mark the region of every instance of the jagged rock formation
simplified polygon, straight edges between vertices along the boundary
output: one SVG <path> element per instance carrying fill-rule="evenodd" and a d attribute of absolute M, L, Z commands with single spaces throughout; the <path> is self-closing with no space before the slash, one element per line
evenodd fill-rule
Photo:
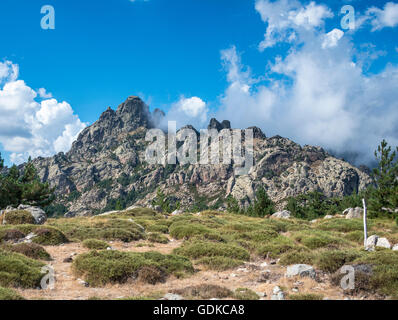
<path fill-rule="evenodd" d="M 278 136 L 267 138 L 260 128 L 253 127 L 254 145 L 254 165 L 247 176 L 235 176 L 234 164 L 204 165 L 150 165 L 145 162 L 145 147 L 149 144 L 145 140 L 145 135 L 148 129 L 153 127 L 165 114 L 157 108 L 151 115 L 148 107 L 139 97 L 131 96 L 115 110 L 108 108 L 95 123 L 83 130 L 68 153 L 61 153 L 49 158 L 36 158 L 34 162 L 41 178 L 56 187 L 59 203 L 67 207 L 68 215 L 87 215 L 111 210 L 117 205 L 148 205 L 155 196 L 157 188 L 160 188 L 175 201 L 179 201 L 184 209 L 194 206 L 216 208 L 225 207 L 225 198 L 230 194 L 240 201 L 242 205 L 247 205 L 254 196 L 256 188 L 260 185 L 264 186 L 272 199 L 280 203 L 288 197 L 314 190 L 318 190 L 329 196 L 345 195 L 364 188 L 371 183 L 370 176 L 348 163 L 333 157 L 319 147 L 301 146 L 288 139 Z M 232 127 L 226 119 L 221 123 L 212 118 L 209 125 L 209 129 L 228 130 Z"/>

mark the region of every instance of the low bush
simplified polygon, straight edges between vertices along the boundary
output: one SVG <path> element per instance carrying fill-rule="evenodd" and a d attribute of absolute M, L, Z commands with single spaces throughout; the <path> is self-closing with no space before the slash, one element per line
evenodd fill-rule
<path fill-rule="evenodd" d="M 304 231 L 299 231 L 293 234 L 292 238 L 305 246 L 310 249 L 315 249 L 324 247 L 335 248 L 342 246 L 347 244 L 347 241 L 345 241 L 336 235 L 332 233 L 327 231 L 313 230 L 306 230 Z"/>
<path fill-rule="evenodd" d="M 169 242 L 169 239 L 164 235 L 160 233 L 157 232 L 153 232 L 148 234 L 148 240 L 151 242 L 157 243 L 166 244 Z"/>
<path fill-rule="evenodd" d="M 19 230 L 13 229 L 2 228 L 1 230 L 0 228 L 0 242 L 3 241 L 15 241 L 21 239 L 25 237 L 25 234 Z"/>
<path fill-rule="evenodd" d="M 306 294 L 302 293 L 303 294 L 297 293 L 299 294 L 289 294 L 288 297 L 289 300 L 323 300 L 324 296 L 321 294 L 316 294 L 310 293 Z"/>
<path fill-rule="evenodd" d="M 355 249 L 349 249 L 345 250 L 327 250 L 323 251 L 318 254 L 315 262 L 317 267 L 322 270 L 326 272 L 330 272 L 331 273 L 337 271 L 341 267 L 346 264 L 347 264 L 362 256 L 364 254 L 360 251 Z"/>
<path fill-rule="evenodd" d="M 7 251 L 0 249 L 0 286 L 9 287 L 35 288 L 39 286 L 41 280 L 44 275 L 41 273 L 41 269 L 44 265 L 44 264 L 36 260 L 31 259 L 21 254 Z"/>
<path fill-rule="evenodd" d="M 101 217 L 90 219 L 79 217 L 78 218 L 64 219 L 50 219 L 49 224 L 58 228 L 71 240 L 83 241 L 89 239 L 108 240 L 106 241 L 119 240 L 125 242 L 129 242 L 139 240 L 145 237 L 144 231 L 134 222 L 130 221 L 127 219 L 119 219 L 117 218 L 113 219 Z"/>
<path fill-rule="evenodd" d="M 0 301 L 21 300 L 26 300 L 12 289 L 0 287 Z"/>
<path fill-rule="evenodd" d="M 92 286 L 102 286 L 108 283 L 123 283 L 130 279 L 137 279 L 139 276 L 141 280 L 151 282 L 158 281 L 162 278 L 158 275 L 163 271 L 166 277 L 172 274 L 187 273 L 193 273 L 193 268 L 191 262 L 186 258 L 174 255 L 163 255 L 157 252 L 147 252 L 143 253 L 111 251 L 91 251 L 91 252 L 80 255 L 73 261 L 73 269 L 76 275 L 81 276 Z M 149 267 L 153 268 L 154 273 L 151 277 Z"/>
<path fill-rule="evenodd" d="M 374 252 L 367 253 L 367 254 L 360 257 L 353 262 L 359 264 L 368 264 L 372 266 L 372 270 L 373 274 L 370 278 L 370 285 L 373 290 L 384 295 L 389 296 L 394 299 L 398 299 L 398 252 L 385 249 L 381 249 Z"/>
<path fill-rule="evenodd" d="M 287 237 L 280 235 L 279 236 L 273 239 L 267 243 L 259 245 L 257 249 L 257 254 L 261 256 L 262 257 L 276 258 L 280 256 L 282 254 L 291 250 L 294 250 L 297 246 L 294 242 L 294 241 Z"/>
<path fill-rule="evenodd" d="M 204 257 L 196 261 L 197 264 L 202 265 L 206 267 L 206 269 L 220 271 L 222 271 L 235 268 L 245 263 L 244 262 L 244 261 L 227 257 L 219 256 L 213 256 L 211 257 Z"/>
<path fill-rule="evenodd" d="M 312 265 L 315 259 L 316 255 L 315 253 L 311 252 L 308 250 L 298 249 L 294 249 L 296 250 L 289 251 L 285 253 L 280 256 L 279 264 L 285 266 L 291 265 L 294 264 L 307 264 Z"/>
<path fill-rule="evenodd" d="M 189 239 L 195 237 L 201 237 L 205 239 L 212 239 L 216 240 L 220 238 L 220 236 L 212 230 L 207 227 L 200 224 L 173 223 L 170 227 L 169 230 L 171 236 L 176 239 Z"/>
<path fill-rule="evenodd" d="M 7 251 L 16 252 L 24 255 L 30 258 L 38 260 L 43 260 L 47 261 L 51 260 L 51 257 L 49 253 L 41 246 L 37 244 L 33 243 L 18 243 L 20 244 L 9 245 L 5 245 L 1 247 L 3 249 Z"/>
<path fill-rule="evenodd" d="M 323 221 L 318 225 L 317 226 L 318 229 L 330 231 L 334 231 L 346 233 L 353 231 L 359 231 L 363 230 L 363 224 L 362 220 L 358 219 L 346 219 L 342 218 L 340 219 L 331 219 L 324 221 Z M 369 228 L 370 226 L 370 221 L 369 223 Z"/>
<path fill-rule="evenodd" d="M 15 210 L 11 211 L 5 212 L 2 218 L 6 223 L 8 225 L 12 225 L 31 224 L 35 224 L 35 220 L 33 216 L 31 215 L 29 211 L 23 210 Z"/>
<path fill-rule="evenodd" d="M 178 294 L 186 298 L 191 299 L 203 299 L 207 300 L 216 298 L 217 299 L 221 299 L 231 297 L 233 297 L 233 292 L 227 288 L 216 285 L 202 284 L 195 286 L 190 286 L 182 289 L 174 290 L 173 293 Z"/>
<path fill-rule="evenodd" d="M 104 250 L 111 246 L 106 242 L 101 240 L 93 239 L 87 239 L 82 242 L 83 247 L 90 249 L 97 250 Z"/>
<path fill-rule="evenodd" d="M 234 294 L 234 298 L 238 300 L 259 300 L 259 296 L 253 291 L 247 288 L 239 288 L 237 289 L 236 289 Z"/>
<path fill-rule="evenodd" d="M 195 259 L 206 257 L 216 257 L 214 256 L 222 257 L 226 257 L 241 260 L 250 260 L 250 255 L 248 251 L 241 247 L 229 244 L 220 243 L 216 242 L 204 241 L 199 241 L 197 242 L 189 242 L 185 243 L 182 247 L 174 249 L 174 253 Z"/>

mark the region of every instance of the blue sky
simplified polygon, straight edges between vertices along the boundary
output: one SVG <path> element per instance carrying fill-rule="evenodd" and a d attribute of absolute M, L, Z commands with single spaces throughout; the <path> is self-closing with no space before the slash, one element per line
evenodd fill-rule
<path fill-rule="evenodd" d="M 263 128 L 267 135 L 280 134 L 303 143 L 322 145 L 331 150 L 359 152 L 365 156 L 371 152 L 380 138 L 388 138 L 393 143 L 398 141 L 396 126 L 390 122 L 397 119 L 393 77 L 398 60 L 397 43 L 398 29 L 394 1 L 315 1 L 311 8 L 311 1 L 285 0 L 151 0 L 147 1 L 111 0 L 84 1 L 70 0 L 2 0 L 0 14 L 0 61 L 11 69 L 14 64 L 19 66 L 18 78 L 9 76 L 0 82 L 2 86 L 8 82 L 23 80 L 27 87 L 38 93 L 39 88 L 45 88 L 57 102 L 42 105 L 42 101 L 51 98 L 45 94 L 32 99 L 37 103 L 31 116 L 42 121 L 43 127 L 31 129 L 32 121 L 26 120 L 26 113 L 19 114 L 24 132 L 18 132 L 18 125 L 0 130 L 0 151 L 6 158 L 7 163 L 20 162 L 30 154 L 46 156 L 68 148 L 72 137 L 86 124 L 93 123 L 108 106 L 115 108 L 130 95 L 140 95 L 152 108 L 159 107 L 169 112 L 168 119 L 177 118 L 180 122 L 189 121 L 198 126 L 202 125 L 212 116 L 231 118 L 233 126 L 242 127 L 254 124 Z M 310 47 L 332 30 L 340 29 L 340 8 L 346 4 L 352 5 L 355 9 L 360 27 L 354 32 L 347 32 L 329 49 Z M 306 108 L 311 121 L 300 120 L 304 106 L 291 110 L 288 106 L 307 100 L 311 104 L 316 96 L 327 111 L 312 119 L 313 110 Z M 55 30 L 43 30 L 40 26 L 41 15 L 40 10 L 43 5 L 52 5 L 55 10 Z M 326 78 L 331 70 L 339 72 L 329 83 L 323 83 L 320 90 L 305 82 L 308 77 Z M 345 69 L 340 61 L 357 64 L 351 82 L 339 87 Z M 306 61 L 322 59 L 328 55 L 333 56 L 330 69 L 320 68 L 330 62 L 320 60 L 317 68 L 305 67 L 305 71 L 299 72 L 300 65 Z M 352 124 L 348 120 L 363 112 L 371 123 L 369 136 L 360 128 L 363 118 Z M 275 43 L 263 48 L 265 33 L 273 22 L 276 26 Z M 360 109 L 371 100 L 386 112 L 385 118 L 390 120 L 384 131 L 379 128 L 384 120 L 370 105 Z M 300 13 L 320 13 L 319 21 L 306 23 L 299 22 Z M 381 88 L 363 101 L 356 101 L 370 81 L 373 88 Z M 279 15 L 293 13 L 295 20 L 285 29 Z M 331 97 L 330 93 L 347 89 L 357 91 L 354 98 L 348 93 L 342 97 Z M 66 114 L 60 127 L 73 123 L 73 130 L 57 131 L 57 119 Z M 15 101 L 6 98 L 0 105 L 0 111 L 9 110 Z M 192 120 L 183 113 L 188 110 L 197 118 Z M 297 37 L 295 42 L 286 38 L 294 32 Z M 316 76 L 304 74 L 312 69 Z M 28 90 L 24 87 L 26 105 Z M 4 116 L 4 123 L 12 120 Z M 339 48 L 339 53 L 328 52 Z M 351 149 L 353 144 L 362 146 Z M 305 94 L 311 91 L 311 99 Z M 385 8 L 387 2 L 393 3 Z"/>

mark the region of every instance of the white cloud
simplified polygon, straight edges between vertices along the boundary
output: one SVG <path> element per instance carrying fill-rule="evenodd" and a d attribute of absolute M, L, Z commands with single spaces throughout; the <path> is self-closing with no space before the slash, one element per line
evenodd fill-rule
<path fill-rule="evenodd" d="M 46 89 L 44 88 L 39 88 L 37 92 L 41 98 L 43 98 L 48 99 L 53 97 L 51 93 L 47 93 Z"/>
<path fill-rule="evenodd" d="M 293 43 L 284 57 L 276 56 L 267 73 L 261 76 L 266 82 L 260 82 L 250 74 L 242 63 L 235 47 L 222 51 L 220 55 L 227 70 L 227 78 L 229 85 L 221 99 L 221 106 L 216 113 L 217 119 L 229 119 L 234 127 L 242 128 L 254 125 L 261 127 L 267 135 L 281 134 L 303 144 L 319 145 L 338 152 L 354 152 L 360 156 L 358 162 L 365 163 L 373 160 L 373 151 L 384 137 L 391 145 L 398 145 L 398 76 L 398 66 L 389 65 L 378 74 L 366 74 L 366 66 L 383 54 L 370 45 L 358 48 L 354 46 L 350 37 L 343 37 L 343 31 L 336 29 L 326 34 L 322 27 L 301 38 L 300 46 Z M 272 3 L 275 8 L 290 8 L 295 1 L 280 0 Z M 255 8 L 264 9 L 264 4 L 270 5 L 268 1 L 258 0 Z M 260 13 L 269 15 L 271 11 L 266 12 L 260 9 Z M 364 50 L 373 54 L 361 54 Z"/>
<path fill-rule="evenodd" d="M 324 36 L 324 39 L 322 44 L 322 48 L 331 48 L 337 46 L 339 40 L 344 36 L 344 32 L 342 30 L 335 28 Z"/>
<path fill-rule="evenodd" d="M 266 0 L 256 0 L 255 7 L 264 22 L 268 24 L 264 38 L 264 39 L 259 46 L 260 50 L 272 47 L 279 42 L 287 42 L 289 43 L 298 40 L 306 34 L 323 25 L 325 19 L 333 17 L 333 13 L 324 5 L 319 5 L 312 1 L 308 5 L 304 6 L 298 1 L 294 0 L 281 0 L 273 2 Z"/>
<path fill-rule="evenodd" d="M 18 66 L 8 61 L 4 63 L 0 63 L 0 77 L 5 83 L 0 89 L 0 111 L 2 115 L 0 119 L 0 142 L 3 146 L 5 150 L 11 152 L 10 161 L 17 163 L 21 163 L 30 156 L 34 157 L 41 156 L 50 156 L 61 151 L 68 151 L 72 143 L 80 132 L 86 125 L 80 121 L 79 117 L 75 115 L 70 105 L 66 102 L 59 102 L 55 99 L 46 99 L 51 96 L 44 89 L 40 89 L 36 92 L 25 84 L 24 80 L 17 80 L 18 74 Z M 44 99 L 40 102 L 36 101 L 38 94 Z"/>
<path fill-rule="evenodd" d="M 203 127 L 207 121 L 208 109 L 207 105 L 205 101 L 198 97 L 193 97 L 187 98 L 182 96 L 178 102 L 174 103 L 164 119 L 163 118 L 159 126 L 164 129 L 168 128 L 167 127 L 167 121 L 177 121 L 177 127 L 180 127 L 184 125 L 189 124 L 199 128 Z"/>
<path fill-rule="evenodd" d="M 366 15 L 371 22 L 372 27 L 372 31 L 382 30 L 385 27 L 394 27 L 398 25 L 398 3 L 389 2 L 385 4 L 384 9 L 381 9 L 376 7 L 372 7 L 367 10 Z"/>

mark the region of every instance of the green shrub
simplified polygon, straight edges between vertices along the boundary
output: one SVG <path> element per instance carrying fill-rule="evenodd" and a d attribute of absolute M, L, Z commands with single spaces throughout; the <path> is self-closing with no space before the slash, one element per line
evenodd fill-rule
<path fill-rule="evenodd" d="M 335 248 L 345 244 L 347 244 L 344 240 L 330 232 L 325 231 L 313 230 L 306 230 L 304 231 L 300 231 L 293 234 L 292 238 L 310 249 L 315 249 L 325 247 L 333 247 Z"/>
<path fill-rule="evenodd" d="M 99 250 L 104 250 L 111 246 L 106 242 L 101 240 L 93 239 L 87 239 L 82 242 L 83 247 L 90 249 Z"/>
<path fill-rule="evenodd" d="M 145 237 L 144 231 L 136 223 L 126 219 L 114 218 L 115 219 L 101 217 L 90 219 L 79 217 L 78 218 L 62 219 L 52 219 L 47 223 L 58 228 L 70 239 L 74 240 L 83 241 L 87 239 L 94 239 L 111 241 L 118 240 L 125 242 L 137 241 Z"/>
<path fill-rule="evenodd" d="M 18 243 L 20 244 L 9 245 L 5 245 L 1 248 L 7 251 L 16 252 L 24 255 L 30 258 L 38 260 L 43 260 L 47 261 L 51 260 L 51 256 L 50 255 L 44 248 L 37 244 L 33 243 Z"/>
<path fill-rule="evenodd" d="M 26 288 L 35 288 L 39 286 L 41 280 L 44 275 L 41 272 L 41 268 L 45 265 L 38 261 L 28 258 L 21 254 L 12 252 L 5 251 L 0 249 L 0 286 L 10 287 L 10 286 Z"/>
<path fill-rule="evenodd" d="M 243 248 L 235 245 L 213 242 L 200 241 L 196 242 L 191 242 L 185 243 L 182 247 L 174 249 L 174 253 L 195 259 L 198 259 L 204 257 L 216 257 L 214 256 L 222 257 L 226 257 L 241 260 L 249 260 L 250 256 L 249 252 Z"/>
<path fill-rule="evenodd" d="M 9 211 L 5 213 L 3 217 L 2 216 L 3 221 L 5 220 L 7 225 L 12 225 L 31 224 L 35 224 L 35 220 L 33 216 L 31 215 L 29 211 L 23 210 L 12 210 L 14 211 Z"/>
<path fill-rule="evenodd" d="M 157 243 L 166 244 L 169 242 L 169 239 L 164 235 L 160 233 L 154 232 L 148 234 L 148 240 L 151 242 Z"/>
<path fill-rule="evenodd" d="M 239 240 L 253 241 L 257 243 L 262 242 L 270 241 L 272 239 L 278 237 L 278 233 L 275 231 L 271 229 L 264 229 L 262 230 L 254 231 L 239 233 L 234 235 L 234 239 Z"/>
<path fill-rule="evenodd" d="M 259 245 L 256 251 L 259 255 L 263 257 L 276 258 L 280 256 L 282 254 L 291 250 L 295 249 L 297 246 L 294 242 L 294 241 L 284 236 L 280 235 L 279 236 L 273 239 L 267 243 Z"/>
<path fill-rule="evenodd" d="M 316 254 L 307 250 L 299 249 L 294 249 L 296 250 L 289 251 L 281 255 L 280 258 L 279 264 L 285 266 L 291 265 L 294 264 L 307 264 L 312 265 L 315 259 L 316 255 Z"/>
<path fill-rule="evenodd" d="M 244 264 L 244 261 L 222 256 L 214 256 L 210 257 L 204 257 L 196 261 L 197 264 L 205 266 L 207 269 L 211 270 L 222 271 L 235 268 Z"/>
<path fill-rule="evenodd" d="M 50 226 L 26 225 L 16 225 L 11 228 L 6 226 L 5 230 L 9 229 L 10 230 L 14 229 L 17 230 L 23 234 L 26 235 L 33 232 L 36 236 L 31 240 L 35 243 L 42 245 L 57 245 L 69 242 L 68 240 L 62 232 L 56 228 Z"/>
<path fill-rule="evenodd" d="M 374 252 L 371 252 L 358 258 L 354 263 L 359 264 L 369 264 L 373 266 L 373 274 L 370 279 L 370 284 L 371 288 L 379 293 L 390 296 L 394 299 L 398 299 L 398 271 L 397 267 L 398 263 L 398 252 L 385 249 L 381 249 Z"/>
<path fill-rule="evenodd" d="M 235 299 L 240 300 L 259 300 L 259 296 L 253 291 L 247 288 L 238 288 L 235 290 L 234 297 Z"/>
<path fill-rule="evenodd" d="M 3 241 L 15 241 L 21 239 L 25 237 L 25 234 L 22 232 L 18 230 L 14 229 L 6 229 L 9 227 L 1 227 L 0 225 L 0 242 Z"/>
<path fill-rule="evenodd" d="M 169 227 L 165 225 L 157 224 L 151 224 L 153 225 L 149 225 L 146 229 L 151 232 L 158 232 L 166 234 L 169 232 Z"/>
<path fill-rule="evenodd" d="M 321 222 L 317 227 L 318 229 L 330 231 L 335 231 L 347 233 L 353 231 L 359 231 L 363 230 L 363 224 L 362 220 L 356 219 L 347 219 L 341 218 L 343 219 L 331 219 L 324 221 Z M 370 224 L 369 222 L 369 226 L 370 228 Z"/>
<path fill-rule="evenodd" d="M 203 225 L 197 224 L 174 223 L 169 227 L 170 234 L 173 238 L 178 239 L 189 239 L 193 237 L 202 237 L 205 239 L 212 239 L 216 240 L 220 238 L 220 236 L 212 230 Z"/>
<path fill-rule="evenodd" d="M 0 287 L 0 301 L 11 300 L 26 300 L 12 289 Z"/>
<path fill-rule="evenodd" d="M 33 238 L 33 242 L 38 244 L 47 245 L 58 245 L 63 244 L 68 242 L 68 240 L 62 232 L 57 229 L 49 227 L 45 227 L 34 230 L 34 232 L 37 236 Z"/>
<path fill-rule="evenodd" d="M 78 256 L 73 263 L 73 269 L 76 275 L 81 276 L 92 286 L 102 286 L 108 283 L 125 283 L 129 278 L 137 279 L 140 275 L 139 273 L 144 267 L 147 272 L 149 267 L 155 268 L 157 274 L 151 277 L 147 274 L 145 276 L 141 275 L 141 279 L 159 279 L 158 272 L 164 272 L 166 276 L 171 274 L 186 273 L 193 273 L 193 268 L 191 262 L 186 258 L 173 255 L 163 255 L 157 252 L 147 252 L 143 253 L 111 251 L 92 251 Z"/>
<path fill-rule="evenodd" d="M 190 286 L 182 289 L 174 290 L 173 293 L 178 294 L 189 299 L 203 299 L 207 300 L 216 298 L 221 299 L 231 297 L 233 296 L 233 292 L 227 288 L 216 285 L 208 284 L 200 284 L 202 285 Z"/>
<path fill-rule="evenodd" d="M 289 294 L 288 297 L 289 300 L 323 300 L 324 296 L 321 294 L 314 294 L 311 293 L 307 294 Z"/>
<path fill-rule="evenodd" d="M 326 272 L 330 272 L 331 273 L 336 271 L 342 266 L 351 262 L 360 257 L 363 253 L 358 250 L 353 249 L 347 250 L 328 250 L 320 252 L 317 257 L 316 262 L 316 266 L 320 269 Z"/>

